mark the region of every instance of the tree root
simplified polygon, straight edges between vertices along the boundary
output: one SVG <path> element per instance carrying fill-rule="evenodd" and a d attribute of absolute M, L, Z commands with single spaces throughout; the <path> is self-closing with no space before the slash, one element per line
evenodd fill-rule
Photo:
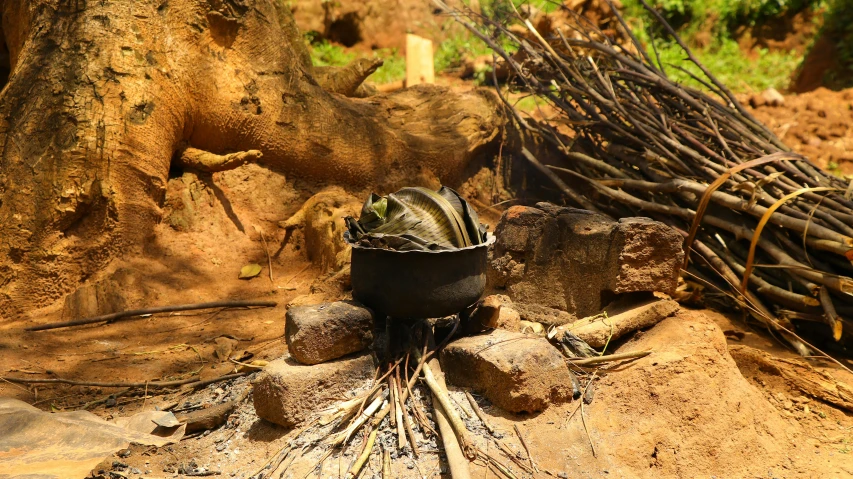
<path fill-rule="evenodd" d="M 376 93 L 375 89 L 363 84 L 367 77 L 376 71 L 384 62 L 380 59 L 371 59 L 363 58 L 354 61 L 344 67 L 314 67 L 314 78 L 323 89 L 329 92 L 341 94 L 345 96 L 363 98 Z"/>
<path fill-rule="evenodd" d="M 253 150 L 243 151 L 220 155 L 190 147 L 186 147 L 179 156 L 178 162 L 183 167 L 199 171 L 211 173 L 231 170 L 250 162 L 255 162 L 264 156 L 259 150 Z"/>

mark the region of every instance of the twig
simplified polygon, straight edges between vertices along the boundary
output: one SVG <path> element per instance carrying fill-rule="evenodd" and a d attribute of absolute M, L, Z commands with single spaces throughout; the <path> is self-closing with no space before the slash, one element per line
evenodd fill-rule
<path fill-rule="evenodd" d="M 1 379 L 9 382 L 23 384 L 66 384 L 74 386 L 102 387 L 119 388 L 140 388 L 147 387 L 153 389 L 169 388 L 187 385 L 198 387 L 243 376 L 249 373 L 235 373 L 221 376 L 217 378 L 201 381 L 194 377 L 182 380 L 168 381 L 123 382 L 108 382 L 78 381 L 58 378 L 48 379 L 4 378 L 0 378 Z"/>
<path fill-rule="evenodd" d="M 641 358 L 647 356 L 653 352 L 652 350 L 648 350 L 644 351 L 634 351 L 594 357 L 590 358 L 566 358 L 570 363 L 577 366 L 588 366 L 608 362 L 629 359 Z"/>
<path fill-rule="evenodd" d="M 166 306 L 147 308 L 114 313 L 83 319 L 53 323 L 25 328 L 25 331 L 39 331 L 104 322 L 109 322 L 130 317 L 161 313 L 215 308 L 260 307 L 274 307 L 278 304 L 273 301 L 246 301 L 237 300 L 233 301 L 224 301 Z"/>
<path fill-rule="evenodd" d="M 531 467 L 534 471 L 538 473 L 539 469 L 533 459 L 527 444 L 520 430 L 517 425 L 514 425 L 514 429 L 526 453 Z"/>
<path fill-rule="evenodd" d="M 489 433 L 493 435 L 495 434 L 495 430 L 486 419 L 484 415 L 476 401 L 471 394 L 467 390 L 464 393 L 475 414 L 480 420 Z"/>
<path fill-rule="evenodd" d="M 347 429 L 337 434 L 330 439 L 329 443 L 334 446 L 339 446 L 348 442 L 353 433 L 357 431 L 365 422 L 372 417 L 383 403 L 386 402 L 386 397 L 389 391 L 386 391 L 372 402 L 353 422 Z"/>
<path fill-rule="evenodd" d="M 267 243 L 265 239 L 265 235 L 261 229 L 257 227 L 255 227 L 261 237 L 265 252 L 268 263 L 268 271 L 270 283 L 274 285 L 273 272 L 271 261 L 271 258 Z"/>

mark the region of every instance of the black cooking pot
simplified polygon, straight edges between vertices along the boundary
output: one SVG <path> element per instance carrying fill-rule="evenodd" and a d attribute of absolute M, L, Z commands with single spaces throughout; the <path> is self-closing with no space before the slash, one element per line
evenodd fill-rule
<path fill-rule="evenodd" d="M 371 308 L 379 314 L 401 319 L 438 318 L 455 314 L 479 300 L 485 289 L 488 247 L 494 242 L 494 235 L 488 235 L 485 243 L 465 248 L 445 251 L 400 251 L 360 246 L 352 242 L 349 232 L 344 232 L 345 239 L 352 247 L 351 280 L 354 299 Z"/>

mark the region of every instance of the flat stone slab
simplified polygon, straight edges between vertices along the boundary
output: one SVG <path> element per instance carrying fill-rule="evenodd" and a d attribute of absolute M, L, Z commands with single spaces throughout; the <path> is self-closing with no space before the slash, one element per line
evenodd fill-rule
<path fill-rule="evenodd" d="M 298 424 L 315 412 L 346 398 L 350 392 L 368 386 L 375 373 L 376 364 L 371 353 L 367 352 L 316 365 L 304 365 L 290 358 L 279 359 L 269 363 L 253 384 L 253 399 L 255 409 L 259 417 L 276 424 L 290 428 Z"/>
<path fill-rule="evenodd" d="M 481 393 L 495 405 L 510 412 L 517 413 L 542 411 L 550 404 L 566 402 L 572 399 L 571 379 L 564 357 L 545 338 L 497 329 L 488 334 L 461 338 L 449 344 L 441 351 L 441 363 L 448 382 L 454 386 L 471 388 Z"/>
<path fill-rule="evenodd" d="M 373 314 L 371 310 L 353 301 L 342 301 L 306 306 L 296 306 L 289 308 L 286 314 L 285 337 L 291 357 L 301 363 L 309 365 L 317 364 L 339 358 L 352 353 L 361 351 L 373 344 Z"/>

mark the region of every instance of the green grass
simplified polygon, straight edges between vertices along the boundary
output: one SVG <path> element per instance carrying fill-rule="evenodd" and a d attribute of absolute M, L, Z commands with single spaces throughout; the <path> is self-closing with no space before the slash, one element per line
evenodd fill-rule
<path fill-rule="evenodd" d="M 771 87 L 783 89 L 787 87 L 802 58 L 794 52 L 760 50 L 748 53 L 741 50 L 734 38 L 738 28 L 753 26 L 790 12 L 796 12 L 806 8 L 819 9 L 826 5 L 826 0 L 646 0 L 653 6 L 658 9 L 688 45 L 696 45 L 694 40 L 699 33 L 711 34 L 712 40 L 709 46 L 692 49 L 700 61 L 722 82 L 735 92 L 758 91 Z M 688 75 L 667 65 L 676 65 L 698 74 L 699 70 L 687 60 L 680 48 L 670 40 L 664 40 L 667 36 L 638 0 L 623 0 L 623 12 L 640 40 L 648 47 L 650 57 L 655 58 L 649 41 L 653 35 L 656 39 L 656 46 L 669 76 L 691 86 L 705 88 Z M 654 24 L 654 29 L 645 27 Z"/>
<path fill-rule="evenodd" d="M 710 47 L 698 50 L 694 52 L 699 60 L 713 75 L 734 92 L 759 91 L 769 88 L 783 89 L 787 87 L 792 74 L 800 61 L 800 57 L 792 52 L 771 52 L 764 49 L 753 52 L 757 56 L 753 58 L 748 57 L 734 40 L 725 39 Z M 656 45 L 664 68 L 670 78 L 695 88 L 704 89 L 705 87 L 686 73 L 672 66 L 676 65 L 706 81 L 699 68 L 692 64 L 678 45 L 673 43 Z M 649 48 L 649 54 L 654 59 L 655 55 Z"/>

